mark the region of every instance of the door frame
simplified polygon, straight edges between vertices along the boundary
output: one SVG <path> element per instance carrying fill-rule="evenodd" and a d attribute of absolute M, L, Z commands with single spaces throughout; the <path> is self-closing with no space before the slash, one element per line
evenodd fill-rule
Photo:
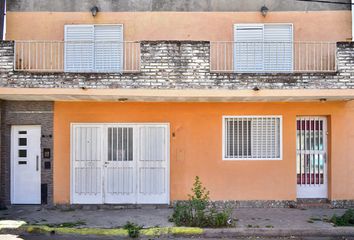
<path fill-rule="evenodd" d="M 171 195 L 170 188 L 170 123 L 168 122 L 107 122 L 103 123 L 97 122 L 87 123 L 73 122 L 70 125 L 70 204 L 86 204 L 84 203 L 74 203 L 73 199 L 74 193 L 74 175 L 73 171 L 74 147 L 74 126 L 100 126 L 104 129 L 106 129 L 110 126 L 114 125 L 116 126 L 120 125 L 125 126 L 129 125 L 134 126 L 140 125 L 145 126 L 165 126 L 167 131 L 166 132 L 166 169 L 166 183 L 167 187 L 166 189 L 167 193 L 166 204 L 169 204 Z M 102 149 L 101 153 L 102 161 L 106 158 L 103 151 L 105 144 L 104 138 L 106 135 L 103 129 L 102 132 L 102 140 L 101 145 Z M 101 185 L 102 193 L 103 197 L 101 202 L 96 204 L 106 204 L 104 201 L 104 194 L 105 189 L 104 182 L 103 180 Z M 105 173 L 103 167 L 101 170 L 101 174 Z M 136 204 L 141 204 L 139 203 L 133 203 Z M 102 176 L 103 179 L 103 175 Z"/>
<path fill-rule="evenodd" d="M 41 136 L 42 126 L 40 125 L 19 125 L 15 124 L 17 125 L 11 125 L 10 133 L 11 137 L 10 148 L 10 200 L 11 204 L 25 204 L 23 203 L 14 203 L 15 193 L 15 153 L 14 151 L 15 147 L 14 145 L 15 141 L 15 137 L 14 130 L 19 127 L 38 127 L 40 132 L 39 133 L 40 137 Z M 41 204 L 41 153 L 41 139 L 39 139 L 39 147 L 38 145 L 39 150 L 38 154 L 39 158 L 39 170 L 38 168 L 39 174 L 39 199 L 39 203 L 28 203 L 31 204 Z"/>
<path fill-rule="evenodd" d="M 296 184 L 296 198 L 299 199 L 328 199 L 329 197 L 329 164 L 330 158 L 329 160 L 328 145 L 328 139 L 329 135 L 328 126 L 328 117 L 326 116 L 321 115 L 317 116 L 298 115 L 297 114 L 295 123 L 296 125 L 299 118 L 309 118 L 309 119 L 313 118 L 317 118 L 323 120 L 324 126 L 323 125 L 324 137 L 323 142 L 324 148 L 323 146 L 324 158 L 324 179 L 323 186 L 326 190 L 326 192 L 325 196 L 311 197 L 313 196 L 299 196 L 299 184 Z M 297 149 L 297 138 L 296 140 L 296 168 L 294 169 L 297 169 L 297 154 L 298 156 Z M 297 136 L 297 124 L 296 127 L 296 138 Z"/>

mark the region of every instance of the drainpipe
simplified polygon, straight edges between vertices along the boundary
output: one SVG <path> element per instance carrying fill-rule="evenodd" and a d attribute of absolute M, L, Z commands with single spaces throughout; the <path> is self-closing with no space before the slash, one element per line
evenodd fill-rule
<path fill-rule="evenodd" d="M 6 13 L 5 15 L 6 9 L 6 0 L 0 0 L 0 40 L 4 40 L 5 38 L 5 30 L 6 26 L 5 23 L 6 19 L 5 17 Z"/>
<path fill-rule="evenodd" d="M 354 6 L 354 0 L 351 0 L 351 5 L 352 19 L 352 41 L 354 41 L 354 10 L 353 12 L 354 8 L 353 10 Z"/>

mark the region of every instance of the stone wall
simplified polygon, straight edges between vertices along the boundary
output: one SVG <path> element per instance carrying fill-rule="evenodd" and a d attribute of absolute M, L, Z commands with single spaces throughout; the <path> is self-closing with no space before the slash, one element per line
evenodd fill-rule
<path fill-rule="evenodd" d="M 354 88 L 354 42 L 343 42 L 337 43 L 337 55 L 338 71 L 334 73 L 280 73 L 274 74 L 218 73 L 210 72 L 209 52 L 210 46 L 209 42 L 201 41 L 147 41 L 141 43 L 141 71 L 137 73 L 125 73 L 121 74 L 103 73 L 45 73 L 17 72 L 13 70 L 14 43 L 9 41 L 0 42 L 0 87 L 23 88 L 138 88 L 165 89 L 185 89 L 189 88 L 198 89 L 252 89 L 256 86 L 261 89 L 341 89 Z"/>
<path fill-rule="evenodd" d="M 218 208 L 231 208 L 235 209 L 244 208 L 296 208 L 304 210 L 311 208 L 339 208 L 337 209 L 346 208 L 354 208 L 354 200 L 339 200 L 317 199 L 298 199 L 296 200 L 248 200 L 250 201 L 242 200 L 211 201 L 213 205 Z M 110 209 L 114 210 L 121 209 L 142 209 L 146 207 L 150 209 L 153 207 L 157 209 L 169 207 L 173 207 L 177 204 L 187 202 L 185 201 L 172 201 L 169 205 L 161 204 L 151 204 L 147 206 L 143 204 L 57 204 L 48 208 L 51 209 L 57 209 L 65 211 L 72 210 L 80 209 L 87 210 Z"/>
<path fill-rule="evenodd" d="M 0 197 L 0 203 L 6 205 L 10 204 L 10 188 L 11 144 L 11 125 L 41 125 L 41 151 L 42 153 L 44 148 L 50 148 L 52 153 L 49 159 L 44 159 L 42 155 L 41 168 L 41 184 L 47 184 L 48 188 L 48 203 L 50 204 L 54 201 L 52 200 L 53 178 L 52 162 L 53 150 L 53 102 L 34 102 L 28 101 L 24 102 L 20 101 L 1 101 L 1 114 L 2 118 L 0 130 L 1 148 L 1 153 L 0 157 L 1 159 L 0 190 L 1 188 Z M 44 164 L 47 161 L 51 162 L 51 169 L 45 169 Z"/>

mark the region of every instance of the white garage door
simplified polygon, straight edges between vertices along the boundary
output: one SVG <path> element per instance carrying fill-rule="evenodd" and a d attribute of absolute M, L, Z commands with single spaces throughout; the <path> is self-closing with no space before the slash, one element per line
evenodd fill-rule
<path fill-rule="evenodd" d="M 71 186 L 72 192 L 72 203 L 83 204 L 99 204 L 106 203 L 113 204 L 134 203 L 169 204 L 169 129 L 168 124 L 72 124 L 72 168 L 71 172 L 72 182 Z"/>

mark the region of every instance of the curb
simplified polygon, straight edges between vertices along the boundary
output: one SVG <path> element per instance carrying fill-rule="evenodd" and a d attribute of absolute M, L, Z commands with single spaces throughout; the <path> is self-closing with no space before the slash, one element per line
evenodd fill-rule
<path fill-rule="evenodd" d="M 306 229 L 291 229 L 277 228 L 273 229 L 265 228 L 250 229 L 246 228 L 220 229 L 203 229 L 203 232 L 200 234 L 162 234 L 153 237 L 163 237 L 172 238 L 176 237 L 187 238 L 225 238 L 248 237 L 354 237 L 354 227 L 335 227 L 328 229 L 329 228 Z M 19 234 L 17 235 L 32 234 L 19 229 L 2 229 L 0 234 Z M 67 236 L 77 236 L 74 234 L 63 234 L 59 233 L 56 235 Z M 154 236 L 140 235 L 144 238 Z M 118 236 L 124 238 L 129 238 L 126 236 Z M 89 236 L 87 235 L 79 235 L 82 236 Z M 98 236 L 96 235 L 89 235 L 92 236 Z"/>
<path fill-rule="evenodd" d="M 280 228 L 280 229 L 275 228 L 275 229 L 264 228 L 250 229 L 241 228 L 227 229 L 204 229 L 203 234 L 199 235 L 206 238 L 237 237 L 288 237 L 292 236 L 297 237 L 354 237 L 354 227 L 335 227 L 330 229 L 326 228 L 320 229 L 319 228 L 315 229 L 284 229 Z"/>

